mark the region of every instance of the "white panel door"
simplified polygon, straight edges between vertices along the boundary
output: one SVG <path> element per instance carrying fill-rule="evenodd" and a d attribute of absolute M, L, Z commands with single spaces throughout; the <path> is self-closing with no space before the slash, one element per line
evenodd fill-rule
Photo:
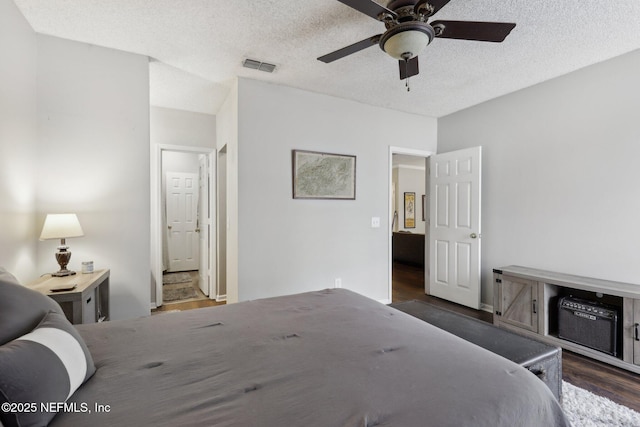
<path fill-rule="evenodd" d="M 198 174 L 187 173 L 167 172 L 166 177 L 166 211 L 168 234 L 167 238 L 168 244 L 169 265 L 168 272 L 199 270 L 199 238 L 197 230 L 198 184 Z"/>
<path fill-rule="evenodd" d="M 480 242 L 481 224 L 480 220 L 481 194 L 481 146 L 467 149 L 430 156 L 430 223 L 429 227 L 430 289 L 431 295 L 477 309 L 480 308 L 481 289 L 480 284 Z"/>

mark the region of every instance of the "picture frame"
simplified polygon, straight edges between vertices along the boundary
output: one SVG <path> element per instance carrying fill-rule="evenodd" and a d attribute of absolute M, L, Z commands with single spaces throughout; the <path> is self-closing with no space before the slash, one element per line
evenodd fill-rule
<path fill-rule="evenodd" d="M 404 228 L 416 228 L 415 221 L 415 192 L 404 192 Z"/>
<path fill-rule="evenodd" d="M 294 149 L 292 153 L 292 181 L 293 199 L 315 199 L 338 200 L 356 200 L 356 156 Z"/>

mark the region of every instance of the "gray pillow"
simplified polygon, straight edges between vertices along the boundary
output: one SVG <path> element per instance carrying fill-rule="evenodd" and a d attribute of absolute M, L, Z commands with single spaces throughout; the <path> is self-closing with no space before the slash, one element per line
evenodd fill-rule
<path fill-rule="evenodd" d="M 95 366 L 87 347 L 75 328 L 62 313 L 52 312 L 47 313 L 38 326 L 32 331 L 0 347 L 0 406 L 0 423 L 6 427 L 15 426 L 47 425 L 60 409 L 59 404 L 63 404 L 79 387 L 95 373 Z"/>
<path fill-rule="evenodd" d="M 16 278 L 4 269 L 0 267 L 0 345 L 4 344 L 27 333 L 32 331 L 49 311 L 54 311 L 63 314 L 61 307 L 52 299 L 36 291 L 20 285 Z"/>

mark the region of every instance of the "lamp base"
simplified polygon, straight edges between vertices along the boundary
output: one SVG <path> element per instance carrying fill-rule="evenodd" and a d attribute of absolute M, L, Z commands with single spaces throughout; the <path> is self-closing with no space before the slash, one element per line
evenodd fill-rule
<path fill-rule="evenodd" d="M 65 269 L 64 270 L 60 270 L 54 273 L 51 273 L 51 276 L 54 277 L 64 277 L 72 275 L 75 275 L 76 273 L 77 272 Z"/>
<path fill-rule="evenodd" d="M 52 273 L 52 277 L 63 277 L 77 274 L 75 273 L 77 272 L 66 269 L 71 257 L 71 253 L 68 248 L 64 243 L 64 239 L 63 238 L 59 247 L 58 245 L 58 250 L 55 255 L 55 256 L 60 268 L 56 273 Z"/>

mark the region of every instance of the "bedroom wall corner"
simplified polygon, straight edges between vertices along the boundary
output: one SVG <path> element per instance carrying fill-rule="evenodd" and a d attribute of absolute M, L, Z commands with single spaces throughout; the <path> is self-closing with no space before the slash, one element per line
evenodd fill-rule
<path fill-rule="evenodd" d="M 239 253 L 238 230 L 239 224 L 238 201 L 238 176 L 239 172 L 238 161 L 239 109 L 238 90 L 238 80 L 234 79 L 227 96 L 216 116 L 216 141 L 218 153 L 224 149 L 226 164 L 226 224 L 220 224 L 227 229 L 225 241 L 220 243 L 226 245 L 224 252 L 226 256 L 226 303 L 235 303 L 239 301 L 239 263 L 238 259 Z"/>
<path fill-rule="evenodd" d="M 439 119 L 438 145 L 440 153 L 482 144 L 483 148 L 483 202 L 482 265 L 483 279 L 482 302 L 492 305 L 492 268 L 513 264 L 597 278 L 640 284 L 640 266 L 637 261 L 638 238 L 640 230 L 637 214 L 640 210 L 637 185 L 640 180 L 640 170 L 637 166 L 640 155 L 640 123 L 637 118 L 640 107 L 640 49 L 484 103 Z"/>
<path fill-rule="evenodd" d="M 38 34 L 38 52 L 37 81 L 38 97 L 37 220 L 36 231 L 40 230 L 46 213 L 76 212 L 86 236 L 68 240 L 72 254 L 70 269 L 78 270 L 82 261 L 93 260 L 97 269 L 110 267 L 111 313 L 112 320 L 149 315 L 150 251 L 150 219 L 149 70 L 148 57 Z M 57 266 L 53 257 L 57 241 L 38 242 L 38 270 L 40 274 L 56 270 Z"/>
<path fill-rule="evenodd" d="M 37 94 L 36 87 L 37 43 L 36 34 L 16 6 L 12 0 L 0 0 L 0 94 L 0 175 L 0 265 L 12 273 L 24 284 L 38 278 L 36 267 L 36 188 L 35 175 L 36 169 L 34 159 L 37 147 Z"/>

